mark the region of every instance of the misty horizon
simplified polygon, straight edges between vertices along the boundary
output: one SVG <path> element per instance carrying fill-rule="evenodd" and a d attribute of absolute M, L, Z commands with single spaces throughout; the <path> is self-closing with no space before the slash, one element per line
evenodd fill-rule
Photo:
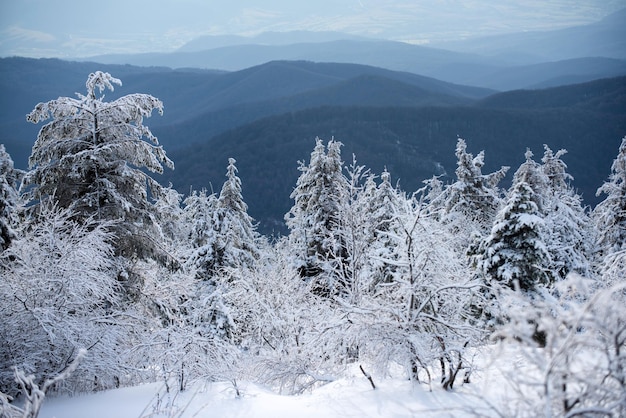
<path fill-rule="evenodd" d="M 216 5 L 195 0 L 184 0 L 176 3 L 136 1 L 131 3 L 114 0 L 95 10 L 91 3 L 80 3 L 64 0 L 52 3 L 41 0 L 20 0 L 0 5 L 0 56 L 76 58 L 108 54 L 159 52 L 174 52 L 189 42 L 204 36 L 234 36 L 252 37 L 268 32 L 279 33 L 297 31 L 322 32 L 339 32 L 351 35 L 433 46 L 450 41 L 493 35 L 533 31 L 544 31 L 594 23 L 626 6 L 623 0 L 604 1 L 584 0 L 550 2 L 532 1 L 521 4 L 517 2 L 467 1 L 453 0 L 428 4 L 398 0 L 384 2 L 363 0 L 335 2 L 325 0 L 314 4 L 298 4 L 281 0 L 266 2 L 242 1 Z"/>

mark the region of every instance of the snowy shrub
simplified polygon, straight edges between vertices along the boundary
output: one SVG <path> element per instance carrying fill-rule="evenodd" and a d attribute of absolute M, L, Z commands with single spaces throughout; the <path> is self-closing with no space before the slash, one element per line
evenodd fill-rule
<path fill-rule="evenodd" d="M 36 223 L 23 225 L 18 237 L 0 256 L 0 292 L 2 303 L 0 307 L 0 339 L 3 343 L 0 349 L 0 391 L 13 395 L 19 389 L 15 386 L 13 372 L 15 366 L 28 375 L 33 374 L 42 379 L 57 373 L 66 367 L 81 348 L 88 349 L 85 361 L 80 364 L 77 372 L 68 379 L 57 384 L 56 390 L 67 389 L 89 390 L 116 386 L 122 377 L 116 360 L 118 345 L 122 343 L 121 327 L 116 326 L 118 284 L 113 273 L 111 235 L 107 230 L 108 225 L 89 220 L 81 225 L 73 221 L 73 213 L 45 202 L 41 209 L 41 214 Z"/>
<path fill-rule="evenodd" d="M 288 262 L 288 256 L 281 240 L 274 248 L 268 247 L 253 267 L 223 270 L 216 278 L 216 289 L 211 296 L 220 300 L 205 304 L 205 308 L 214 311 L 218 306 L 222 318 L 229 328 L 228 338 L 241 349 L 243 355 L 248 357 L 244 366 L 249 369 L 240 371 L 249 378 L 267 384 L 284 394 L 300 393 L 322 381 L 333 380 L 326 375 L 325 369 L 333 367 L 333 361 L 328 358 L 329 351 L 324 349 L 323 334 L 332 313 L 329 301 L 313 294 L 309 286 L 301 279 L 297 269 Z"/>
<path fill-rule="evenodd" d="M 501 299 L 510 319 L 496 334 L 496 338 L 501 338 L 519 348 L 523 367 L 518 368 L 508 378 L 517 394 L 509 403 L 510 413 L 519 416 L 568 416 L 624 416 L 626 412 L 626 314 L 623 309 L 626 303 L 626 286 L 622 284 L 608 288 L 593 289 L 599 284 L 576 275 L 570 275 L 566 280 L 559 282 L 550 294 L 546 289 L 531 298 L 523 292 L 503 291 Z M 545 346 L 538 345 L 534 337 L 536 328 L 545 334 Z"/>
<path fill-rule="evenodd" d="M 406 210 L 407 215 L 400 219 L 398 228 L 387 233 L 395 241 L 397 257 L 387 260 L 397 267 L 391 281 L 376 284 L 374 292 L 364 293 L 358 304 L 342 303 L 341 310 L 346 327 L 341 331 L 346 339 L 352 339 L 359 350 L 359 358 L 370 362 L 382 372 L 396 364 L 402 364 L 412 379 L 430 384 L 437 375 L 444 388 L 451 389 L 459 375 L 464 375 L 469 365 L 465 356 L 466 347 L 478 344 L 482 340 L 483 331 L 471 323 L 470 303 L 476 296 L 480 283 L 471 280 L 465 257 L 459 257 L 454 253 L 453 244 L 446 232 L 437 222 L 424 216 L 418 204 L 412 211 Z"/>

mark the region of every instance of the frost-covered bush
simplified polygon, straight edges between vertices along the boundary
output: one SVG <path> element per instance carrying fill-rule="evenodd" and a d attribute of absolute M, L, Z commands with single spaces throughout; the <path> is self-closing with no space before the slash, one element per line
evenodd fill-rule
<path fill-rule="evenodd" d="M 388 281 L 376 283 L 372 286 L 366 282 L 359 298 L 338 302 L 342 328 L 335 335 L 342 340 L 347 348 L 356 349 L 358 355 L 354 358 L 371 363 L 379 372 L 384 373 L 396 364 L 401 364 L 410 378 L 430 384 L 437 378 L 446 389 L 451 389 L 457 378 L 468 372 L 470 365 L 465 357 L 467 347 L 476 345 L 482 340 L 483 330 L 475 325 L 470 306 L 477 301 L 480 282 L 472 280 L 465 257 L 459 257 L 454 251 L 454 243 L 439 222 L 425 215 L 420 204 L 407 202 L 408 208 L 399 213 L 394 226 L 385 233 L 395 246 L 394 256 L 386 260 L 396 267 Z"/>
<path fill-rule="evenodd" d="M 593 416 L 626 416 L 626 314 L 623 308 L 626 304 L 626 287 L 624 283 L 607 288 L 598 288 L 599 283 L 571 274 L 566 280 L 558 282 L 550 293 L 546 288 L 531 298 L 528 294 L 506 290 L 501 295 L 501 302 L 511 319 L 499 329 L 495 336 L 518 348 L 521 367 L 507 377 L 517 393 L 508 403 L 508 414 L 531 417 L 540 416 Z M 545 346 L 539 346 L 534 337 L 537 329 L 545 334 Z"/>
<path fill-rule="evenodd" d="M 297 269 L 288 262 L 287 248 L 282 240 L 273 247 L 269 247 L 262 251 L 263 256 L 252 266 L 236 269 L 226 269 L 216 276 L 214 290 L 206 296 L 203 307 L 198 307 L 196 315 L 203 314 L 213 319 L 213 325 L 204 327 L 205 333 L 221 335 L 241 350 L 238 374 L 269 385 L 283 393 L 300 393 L 322 381 L 332 380 L 327 373 L 335 366 L 332 352 L 324 347 L 324 333 L 330 325 L 333 311 L 328 300 L 313 294 L 309 285 L 303 281 Z M 195 321 L 199 326 L 204 321 Z"/>
<path fill-rule="evenodd" d="M 72 220 L 74 213 L 44 202 L 39 219 L 34 223 L 23 224 L 11 246 L 0 254 L 0 341 L 0 392 L 15 394 L 18 389 L 14 380 L 14 368 L 43 379 L 55 375 L 66 367 L 83 347 L 88 352 L 75 374 L 53 389 L 68 389 L 90 390 L 117 386 L 123 378 L 117 361 L 118 347 L 123 344 L 124 335 L 118 316 L 118 284 L 113 273 L 111 237 L 107 224 L 97 223 L 92 220 L 79 224 Z"/>

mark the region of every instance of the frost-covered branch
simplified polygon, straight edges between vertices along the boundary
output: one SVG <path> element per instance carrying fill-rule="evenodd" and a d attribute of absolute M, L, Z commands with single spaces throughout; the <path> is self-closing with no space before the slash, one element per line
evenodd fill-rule
<path fill-rule="evenodd" d="M 84 349 L 80 349 L 74 359 L 66 368 L 56 375 L 50 378 L 46 378 L 43 385 L 39 386 L 34 375 L 27 375 L 21 370 L 15 368 L 15 378 L 19 385 L 24 397 L 23 418 L 37 418 L 47 392 L 58 383 L 66 379 L 75 371 L 79 364 L 85 356 L 88 351 Z"/>

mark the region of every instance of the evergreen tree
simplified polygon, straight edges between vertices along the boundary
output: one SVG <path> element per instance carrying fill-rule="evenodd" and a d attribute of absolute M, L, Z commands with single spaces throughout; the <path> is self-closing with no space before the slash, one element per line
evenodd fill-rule
<path fill-rule="evenodd" d="M 227 169 L 226 180 L 218 197 L 214 214 L 214 226 L 216 233 L 217 244 L 214 268 L 248 266 L 252 265 L 258 257 L 258 236 L 252 219 L 247 212 L 247 206 L 243 199 L 242 194 L 241 180 L 237 175 L 236 160 L 230 157 Z"/>
<path fill-rule="evenodd" d="M 568 273 L 574 271 L 585 276 L 590 275 L 590 264 L 587 257 L 590 252 L 590 219 L 583 206 L 581 196 L 576 193 L 569 183 L 572 177 L 566 170 L 567 166 L 560 157 L 565 154 L 567 150 L 559 150 L 556 154 L 545 144 L 541 167 L 547 187 L 544 194 L 544 214 L 546 229 L 545 241 L 553 263 L 552 269 L 557 272 L 560 278 L 564 278 Z"/>
<path fill-rule="evenodd" d="M 188 227 L 187 236 L 191 251 L 186 260 L 187 268 L 195 271 L 196 277 L 200 280 L 208 280 L 211 276 L 213 272 L 213 267 L 216 263 L 214 255 L 216 252 L 216 233 L 213 222 L 213 218 L 217 202 L 217 197 L 213 194 L 207 194 L 206 188 L 201 191 L 193 191 L 184 201 L 184 212 L 183 216 L 184 222 Z"/>
<path fill-rule="evenodd" d="M 445 202 L 441 219 L 452 231 L 458 242 L 459 251 L 467 250 L 473 236 L 482 236 L 487 235 L 501 203 L 501 193 L 497 185 L 505 176 L 510 167 L 504 167 L 493 173 L 483 175 L 482 170 L 484 163 L 484 152 L 482 151 L 475 157 L 467 151 L 466 142 L 459 137 L 456 148 L 457 164 L 456 174 L 457 180 L 445 188 L 444 195 Z"/>
<path fill-rule="evenodd" d="M 333 140 L 328 141 L 327 150 L 321 139 L 318 138 L 308 166 L 300 164 L 301 173 L 291 197 L 294 201 L 294 205 L 284 218 L 290 230 L 290 240 L 293 246 L 296 266 L 303 277 L 316 278 L 317 292 L 328 295 L 344 292 L 347 284 L 341 282 L 336 273 L 346 258 L 346 249 L 340 231 L 340 212 L 346 207 L 348 182 L 342 173 L 342 164 L 340 152 L 341 143 Z"/>
<path fill-rule="evenodd" d="M 534 161 L 533 157 L 534 155 L 531 150 L 527 148 L 525 155 L 525 162 L 521 164 L 517 171 L 515 172 L 512 184 L 524 182 L 531 188 L 533 192 L 531 196 L 533 201 L 537 208 L 538 214 L 542 217 L 544 217 L 548 211 L 547 201 L 548 202 L 550 193 L 549 192 L 550 188 L 548 179 L 541 165 Z"/>
<path fill-rule="evenodd" d="M 611 167 L 611 173 L 608 180 L 599 188 L 596 194 L 598 197 L 602 194 L 606 195 L 605 199 L 597 205 L 594 211 L 594 216 L 599 234 L 598 243 L 600 254 L 605 255 L 623 250 L 626 242 L 626 137 L 623 137 L 618 154 Z"/>
<path fill-rule="evenodd" d="M 14 222 L 14 211 L 18 201 L 18 193 L 17 188 L 23 174 L 20 170 L 15 169 L 10 155 L 6 152 L 3 144 L 0 144 L 0 252 L 8 247 L 11 241 L 15 236 L 12 225 Z"/>
<path fill-rule="evenodd" d="M 573 180 L 573 178 L 567 171 L 567 164 L 560 158 L 568 152 L 564 149 L 559 150 L 556 154 L 552 151 L 548 145 L 544 144 L 544 155 L 542 158 L 542 164 L 541 169 L 546 178 L 547 183 L 551 191 L 560 192 L 570 188 L 569 181 Z"/>
<path fill-rule="evenodd" d="M 116 236 L 115 245 L 116 252 L 125 256 L 150 256 L 158 250 L 155 238 L 152 234 L 155 223 L 153 207 L 147 198 L 160 195 L 161 186 L 144 172 L 162 173 L 164 164 L 173 169 L 173 163 L 166 156 L 157 139 L 142 121 L 155 110 L 162 114 L 163 105 L 160 100 L 145 94 L 129 94 L 109 103 L 96 95 L 107 89 L 112 90 L 114 84 L 121 85 L 121 81 L 106 73 L 98 71 L 89 75 L 86 83 L 87 95 L 80 95 L 76 98 L 61 97 L 45 103 L 39 103 L 27 117 L 30 122 L 37 123 L 49 119 L 53 119 L 41 128 L 29 159 L 30 170 L 25 179 L 25 186 L 33 187 L 28 194 L 34 202 L 51 199 L 62 208 L 69 208 L 80 220 L 94 217 L 99 220 L 117 220 L 114 230 Z"/>
<path fill-rule="evenodd" d="M 548 270 L 552 263 L 545 243 L 542 238 L 543 234 L 544 221 L 537 203 L 539 197 L 529 183 L 535 183 L 540 174 L 535 171 L 540 167 L 531 159 L 532 153 L 526 152 L 527 161 L 521 165 L 514 177 L 514 182 L 509 190 L 506 203 L 498 213 L 490 234 L 481 244 L 474 261 L 489 283 L 496 282 L 514 289 L 519 289 L 525 291 L 534 291 L 538 285 L 546 285 L 553 281 L 552 273 Z"/>
<path fill-rule="evenodd" d="M 623 279 L 626 268 L 626 137 L 623 137 L 618 154 L 611 167 L 611 173 L 607 181 L 597 190 L 597 195 L 606 194 L 605 199 L 597 205 L 593 212 L 594 223 L 598 232 L 597 247 L 597 257 L 601 272 L 607 280 Z"/>
<path fill-rule="evenodd" d="M 212 194 L 208 196 L 205 190 L 199 193 L 195 192 L 185 200 L 185 218 L 190 226 L 189 236 L 193 249 L 188 261 L 189 265 L 194 267 L 197 277 L 202 280 L 209 280 L 220 270 L 226 268 L 233 268 L 252 265 L 259 255 L 259 237 L 252 219 L 247 212 L 247 206 L 243 199 L 242 194 L 241 180 L 237 175 L 236 160 L 230 157 L 225 181 L 218 197 Z"/>
<path fill-rule="evenodd" d="M 230 157 L 225 181 L 218 197 L 213 194 L 208 195 L 206 190 L 192 193 L 185 201 L 185 218 L 190 227 L 188 236 L 192 248 L 187 260 L 187 268 L 198 279 L 196 295 L 194 301 L 193 323 L 197 333 L 206 338 L 217 338 L 222 342 L 232 343 L 238 339 L 230 309 L 224 302 L 232 287 L 230 281 L 241 269 L 251 269 L 260 257 L 262 241 L 256 230 L 253 220 L 247 213 L 247 206 L 242 197 L 241 179 L 237 176 L 236 160 Z"/>

